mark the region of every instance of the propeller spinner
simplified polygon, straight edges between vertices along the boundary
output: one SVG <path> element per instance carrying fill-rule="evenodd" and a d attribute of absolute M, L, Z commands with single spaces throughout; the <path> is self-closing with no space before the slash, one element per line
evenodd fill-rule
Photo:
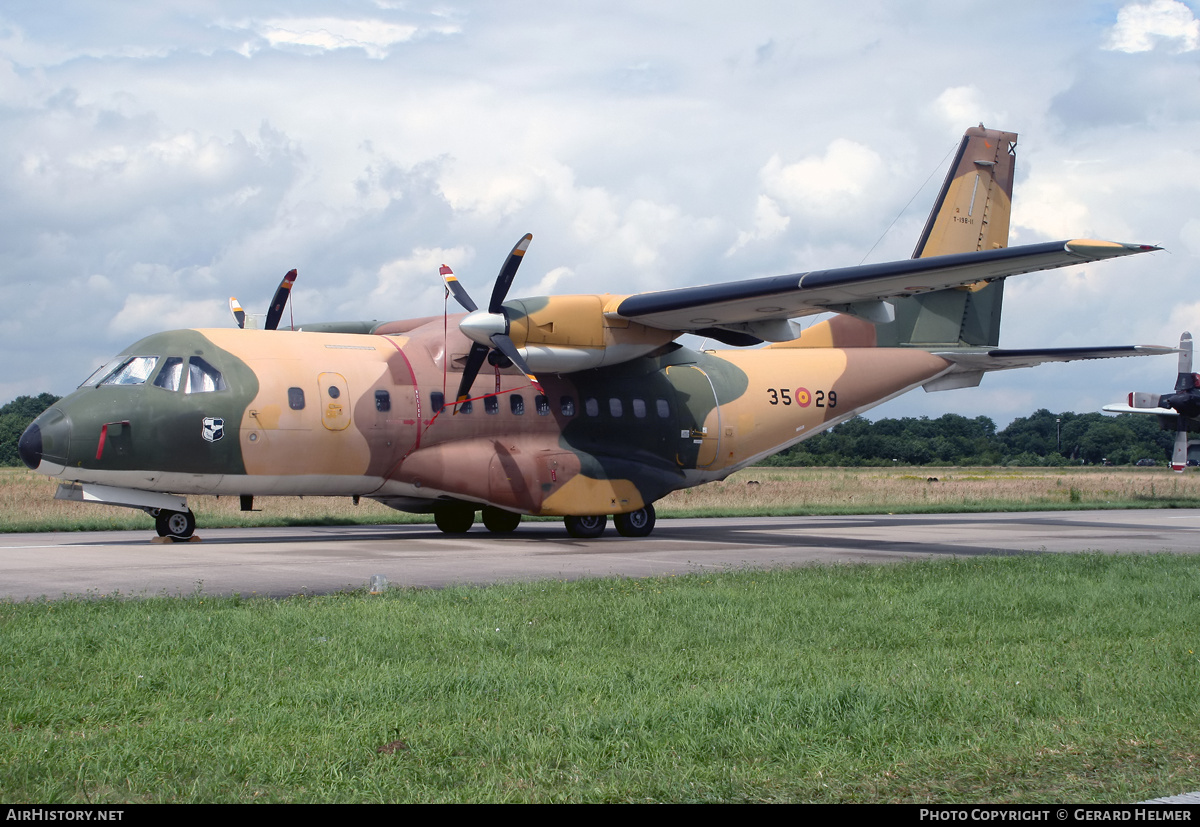
<path fill-rule="evenodd" d="M 510 321 L 503 304 L 525 253 L 532 239 L 532 234 L 526 234 L 513 248 L 497 276 L 487 310 L 480 310 L 450 269 L 443 264 L 441 274 L 447 289 L 469 314 L 459 323 L 460 331 L 474 342 L 468 355 L 456 397 L 456 405 L 469 398 L 470 390 L 485 359 L 498 366 L 505 366 L 510 362 L 523 372 L 540 394 L 544 391 L 509 335 Z"/>

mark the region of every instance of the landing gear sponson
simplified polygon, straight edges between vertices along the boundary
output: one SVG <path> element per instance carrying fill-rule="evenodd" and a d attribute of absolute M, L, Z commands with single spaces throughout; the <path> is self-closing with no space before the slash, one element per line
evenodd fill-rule
<path fill-rule="evenodd" d="M 463 534 L 470 530 L 475 520 L 475 509 L 469 504 L 447 504 L 434 510 L 435 523 L 442 532 L 448 534 Z M 634 538 L 648 536 L 653 530 L 656 520 L 654 505 L 648 505 L 633 512 L 613 516 L 614 525 L 621 536 Z M 605 515 L 565 516 L 564 521 L 567 532 L 572 538 L 587 539 L 600 537 L 605 531 L 609 517 Z M 521 514 L 485 505 L 481 510 L 483 524 L 490 532 L 500 534 L 511 533 L 517 528 L 521 520 Z"/>

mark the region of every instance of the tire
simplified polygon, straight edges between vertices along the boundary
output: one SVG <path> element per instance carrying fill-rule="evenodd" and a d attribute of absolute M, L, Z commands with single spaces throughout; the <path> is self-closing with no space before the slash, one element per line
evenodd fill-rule
<path fill-rule="evenodd" d="M 602 514 L 597 516 L 569 516 L 564 518 L 565 525 L 567 532 L 571 537 L 579 539 L 588 539 L 600 537 L 603 533 L 607 524 L 607 516 Z"/>
<path fill-rule="evenodd" d="M 646 537 L 652 532 L 656 521 L 656 513 L 652 504 L 648 504 L 643 508 L 630 513 L 614 515 L 614 524 L 619 534 L 624 537 Z"/>
<path fill-rule="evenodd" d="M 490 506 L 484 506 L 482 510 L 482 521 L 487 529 L 493 533 L 511 533 L 517 528 L 521 520 L 521 514 Z"/>
<path fill-rule="evenodd" d="M 196 521 L 193 513 L 190 509 L 184 512 L 174 511 L 161 511 L 156 517 L 156 529 L 159 536 L 180 539 L 188 539 L 193 535 L 196 525 Z"/>
<path fill-rule="evenodd" d="M 434 513 L 436 526 L 445 534 L 462 534 L 468 532 L 474 523 L 475 511 L 466 506 L 453 506 L 435 509 Z"/>

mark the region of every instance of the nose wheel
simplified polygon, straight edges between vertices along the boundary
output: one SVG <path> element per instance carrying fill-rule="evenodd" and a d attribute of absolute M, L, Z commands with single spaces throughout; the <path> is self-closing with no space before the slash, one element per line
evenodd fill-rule
<path fill-rule="evenodd" d="M 156 529 L 159 536 L 180 539 L 188 539 L 193 535 L 196 525 L 196 518 L 190 509 L 184 512 L 174 511 L 160 511 L 156 516 Z"/>

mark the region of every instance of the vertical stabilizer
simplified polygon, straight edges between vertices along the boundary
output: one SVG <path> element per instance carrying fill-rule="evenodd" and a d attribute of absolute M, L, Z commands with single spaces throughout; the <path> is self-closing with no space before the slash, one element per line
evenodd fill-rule
<path fill-rule="evenodd" d="M 986 129 L 982 126 L 967 129 L 912 256 L 916 258 L 988 250 L 1007 247 L 1014 175 L 1016 133 Z M 892 301 L 896 310 L 896 321 L 876 326 L 879 346 L 949 347 L 966 346 L 998 347 L 1003 288 L 1003 280 L 989 284 L 981 283 Z"/>

